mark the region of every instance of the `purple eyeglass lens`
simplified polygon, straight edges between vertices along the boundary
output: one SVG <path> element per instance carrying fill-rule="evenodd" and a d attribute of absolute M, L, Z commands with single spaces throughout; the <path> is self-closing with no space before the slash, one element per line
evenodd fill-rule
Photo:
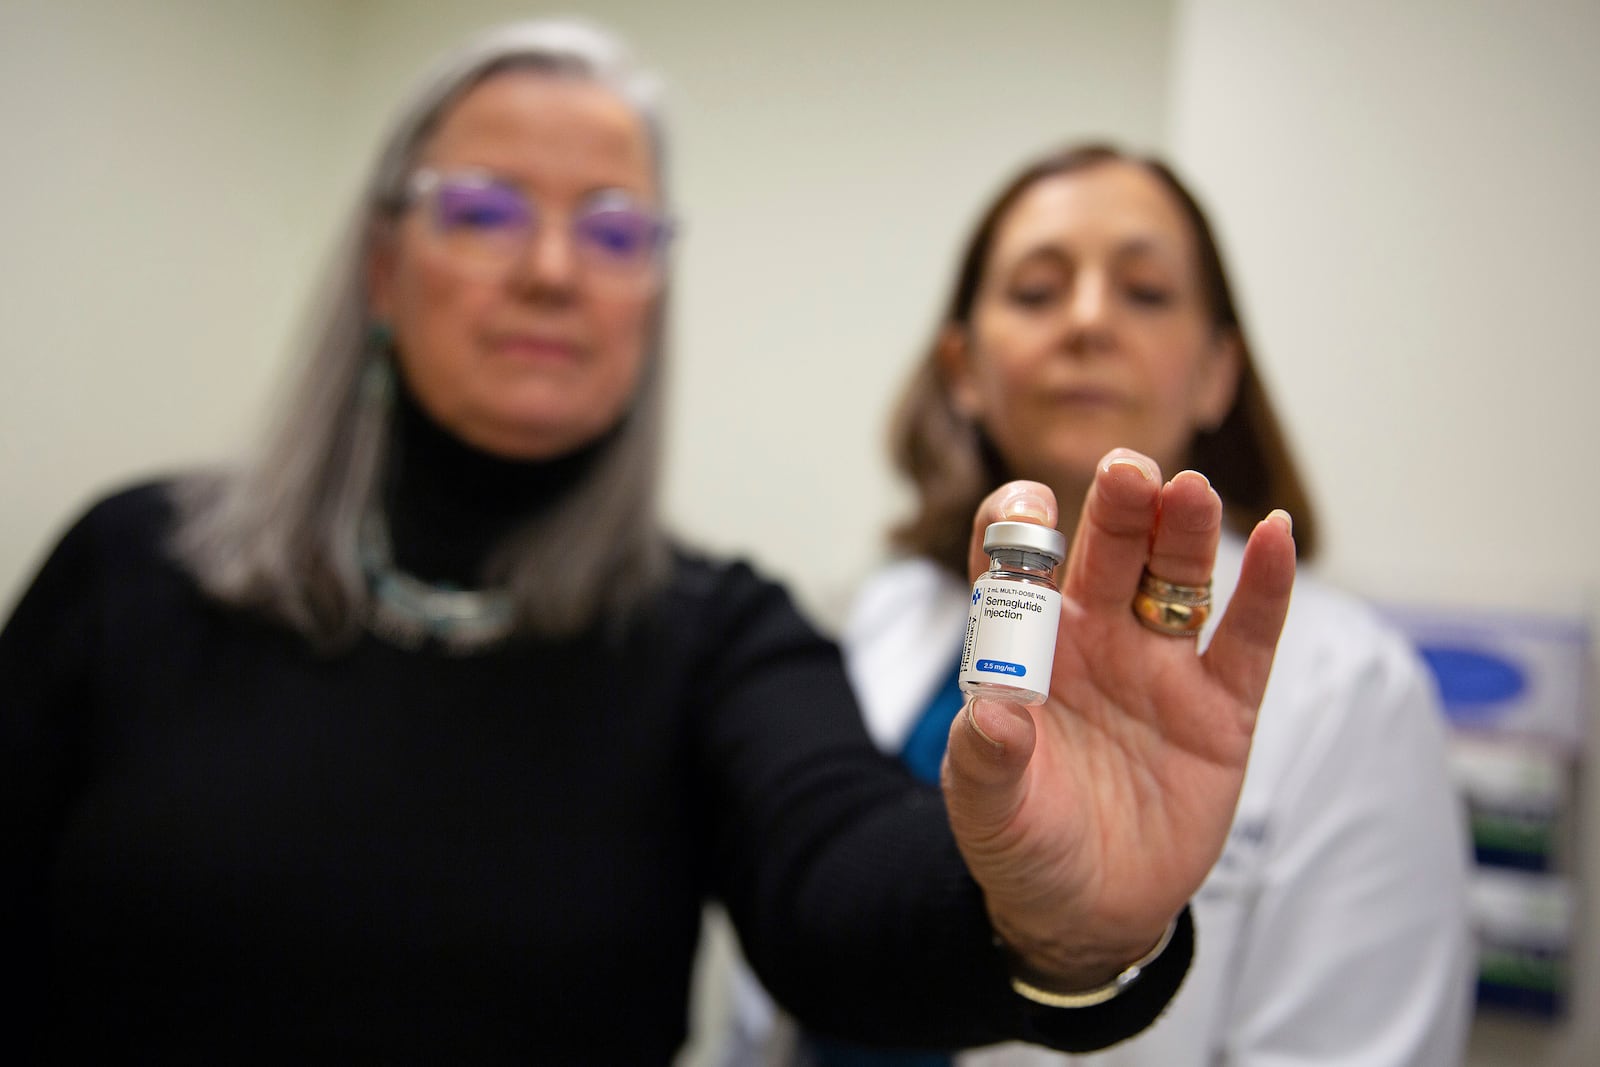
<path fill-rule="evenodd" d="M 659 220 L 647 213 L 631 209 L 618 208 L 591 212 L 581 217 L 577 224 L 577 232 L 585 244 L 608 258 L 619 260 L 638 260 L 651 254 L 658 245 L 663 227 Z"/>
<path fill-rule="evenodd" d="M 477 231 L 494 232 L 525 228 L 531 222 L 531 212 L 526 200 L 513 190 L 493 184 L 445 181 L 436 190 L 437 214 L 439 225 L 448 232 L 464 232 Z"/>

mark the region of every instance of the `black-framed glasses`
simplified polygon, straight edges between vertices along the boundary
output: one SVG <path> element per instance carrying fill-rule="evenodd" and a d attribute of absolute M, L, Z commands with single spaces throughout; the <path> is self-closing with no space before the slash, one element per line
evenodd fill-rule
<path fill-rule="evenodd" d="M 407 183 L 405 204 L 423 206 L 433 235 L 465 266 L 488 272 L 508 271 L 526 252 L 540 224 L 537 202 L 518 186 L 489 172 L 470 170 L 443 171 L 425 168 L 414 171 Z M 671 222 L 622 189 L 603 189 L 583 199 L 568 223 L 575 253 L 585 267 L 607 274 L 638 275 L 657 265 L 673 231 Z"/>

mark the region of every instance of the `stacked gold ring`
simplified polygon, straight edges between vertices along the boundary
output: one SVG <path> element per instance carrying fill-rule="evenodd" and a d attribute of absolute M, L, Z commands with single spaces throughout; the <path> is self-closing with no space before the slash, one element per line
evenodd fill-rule
<path fill-rule="evenodd" d="M 1175 637 L 1196 637 L 1209 616 L 1211 600 L 1211 582 L 1201 585 L 1185 585 L 1158 578 L 1145 569 L 1141 577 L 1138 591 L 1132 602 L 1133 612 L 1142 624 L 1155 632 Z"/>

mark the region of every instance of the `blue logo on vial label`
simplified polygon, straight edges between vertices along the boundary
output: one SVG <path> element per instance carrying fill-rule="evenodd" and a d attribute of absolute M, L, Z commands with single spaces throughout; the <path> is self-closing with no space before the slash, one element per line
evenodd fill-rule
<path fill-rule="evenodd" d="M 981 598 L 981 590 L 974 589 L 972 596 L 972 602 L 974 605 L 978 604 Z"/>
<path fill-rule="evenodd" d="M 977 660 L 976 667 L 977 671 L 1005 674 L 1020 677 L 1026 674 L 1026 667 L 1016 663 L 986 659 Z"/>

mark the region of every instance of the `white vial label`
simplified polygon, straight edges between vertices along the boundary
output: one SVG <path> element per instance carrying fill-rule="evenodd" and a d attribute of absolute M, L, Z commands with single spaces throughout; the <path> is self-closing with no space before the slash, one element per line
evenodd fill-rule
<path fill-rule="evenodd" d="M 1053 589 L 1009 579 L 980 577 L 974 586 L 959 676 L 960 687 L 967 692 L 984 691 L 1040 704 L 1048 694 L 1062 595 Z"/>

